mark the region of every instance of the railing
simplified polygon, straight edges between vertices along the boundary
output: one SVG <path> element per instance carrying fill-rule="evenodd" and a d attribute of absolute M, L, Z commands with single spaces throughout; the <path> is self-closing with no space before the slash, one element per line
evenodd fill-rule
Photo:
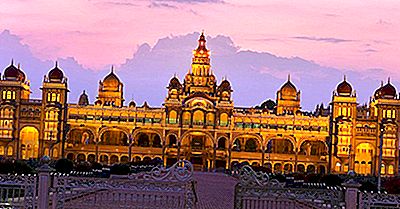
<path fill-rule="evenodd" d="M 52 207 L 68 209 L 71 208 L 108 208 L 139 208 L 166 208 L 189 209 L 194 208 L 196 199 L 194 188 L 194 182 L 192 177 L 193 167 L 191 163 L 187 161 L 180 161 L 169 168 L 154 167 L 150 172 L 145 172 L 134 174 L 127 176 L 113 176 L 109 178 L 74 177 L 68 176 L 55 176 L 52 191 Z"/>
<path fill-rule="evenodd" d="M 396 194 L 377 193 L 365 192 L 359 192 L 359 195 L 360 209 L 378 209 L 382 208 L 389 209 L 400 208 L 400 195 Z"/>
<path fill-rule="evenodd" d="M 192 176 L 193 172 L 193 165 L 188 161 L 179 161 L 169 168 L 155 167 L 149 172 L 145 172 L 123 176 L 113 176 L 109 178 L 83 177 L 78 177 L 66 175 L 50 174 L 50 167 L 45 163 L 39 170 L 39 175 L 0 175 L 0 208 L 43 209 L 55 209 L 90 208 L 102 209 L 121 208 L 144 208 L 151 209 L 162 208 L 193 209 L 197 200 L 195 189 L 195 184 Z"/>
<path fill-rule="evenodd" d="M 250 209 L 263 208 L 280 209 L 303 208 L 344 208 L 345 204 L 344 199 L 344 191 L 336 189 L 323 189 L 293 188 L 285 187 L 285 183 L 281 183 L 274 179 L 270 179 L 268 174 L 260 172 L 256 173 L 250 166 L 243 166 L 239 172 L 240 181 L 235 188 L 234 209 Z"/>
<path fill-rule="evenodd" d="M 35 208 L 37 205 L 36 197 L 37 191 L 37 175 L 0 175 L 0 208 L 19 208 L 24 209 Z"/>

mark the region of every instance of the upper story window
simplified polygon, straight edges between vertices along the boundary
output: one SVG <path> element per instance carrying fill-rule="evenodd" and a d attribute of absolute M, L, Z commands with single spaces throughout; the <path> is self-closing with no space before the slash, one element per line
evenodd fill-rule
<path fill-rule="evenodd" d="M 2 99 L 5 100 L 15 100 L 16 96 L 16 92 L 11 90 L 3 90 L 2 93 Z"/>
<path fill-rule="evenodd" d="M 396 111 L 394 110 L 390 110 L 391 109 L 387 110 L 383 110 L 383 117 L 386 118 L 392 118 L 392 119 L 396 118 Z"/>
<path fill-rule="evenodd" d="M 48 92 L 50 93 L 47 93 L 47 101 L 50 102 L 59 102 L 60 100 L 60 94 L 52 92 Z"/>

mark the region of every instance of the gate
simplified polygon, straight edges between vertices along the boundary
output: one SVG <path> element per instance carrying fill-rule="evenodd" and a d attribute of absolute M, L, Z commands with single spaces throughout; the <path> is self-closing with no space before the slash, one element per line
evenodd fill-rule
<path fill-rule="evenodd" d="M 76 177 L 66 176 L 54 176 L 52 192 L 50 194 L 51 204 L 51 208 L 56 209 L 63 209 L 94 208 L 98 209 L 127 208 L 133 209 L 140 208 L 146 209 L 165 208 L 190 209 L 194 208 L 195 201 L 194 182 L 192 178 L 193 168 L 190 162 L 186 161 L 179 161 L 168 169 L 156 167 L 150 172 L 130 175 L 124 178 L 105 178 Z"/>
<path fill-rule="evenodd" d="M 330 208 L 344 208 L 345 204 L 344 194 L 344 190 L 336 188 L 334 189 L 306 188 L 291 188 L 285 187 L 284 183 L 280 183 L 275 179 L 270 180 L 268 174 L 260 172 L 256 173 L 251 167 L 246 165 L 247 166 L 242 167 L 239 174 L 240 182 L 235 186 L 234 209 L 257 209 L 261 208 L 276 209 L 294 209 L 309 208 L 313 209 Z"/>
<path fill-rule="evenodd" d="M 36 175 L 0 175 L 0 208 L 33 209 L 38 208 L 37 197 L 37 183 L 38 179 Z"/>

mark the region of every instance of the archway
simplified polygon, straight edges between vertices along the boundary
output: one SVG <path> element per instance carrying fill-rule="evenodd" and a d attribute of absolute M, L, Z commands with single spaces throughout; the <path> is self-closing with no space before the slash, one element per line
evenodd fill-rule
<path fill-rule="evenodd" d="M 124 146 L 128 146 L 129 144 L 127 134 L 120 130 L 106 130 L 101 136 L 101 140 L 100 144 L 105 145 Z"/>
<path fill-rule="evenodd" d="M 248 152 L 257 152 L 258 148 L 257 144 L 256 139 L 252 138 L 248 139 L 247 138 L 245 145 L 245 151 Z"/>
<path fill-rule="evenodd" d="M 82 154 L 78 154 L 77 157 L 77 161 L 79 162 L 86 161 L 86 156 L 85 155 L 81 153 Z"/>
<path fill-rule="evenodd" d="M 203 171 L 208 170 L 209 163 L 207 162 L 212 160 L 209 155 L 205 155 L 204 152 L 208 152 L 213 149 L 214 145 L 213 140 L 211 135 L 205 132 L 195 131 L 193 132 L 189 132 L 185 133 L 182 137 L 181 147 L 180 152 L 185 154 L 186 159 L 190 161 L 193 165 L 195 170 L 201 170 Z"/>
<path fill-rule="evenodd" d="M 177 144 L 177 138 L 174 134 L 170 134 L 168 137 L 168 147 L 171 148 L 176 148 Z"/>
<path fill-rule="evenodd" d="M 274 166 L 274 172 L 277 173 L 281 173 L 282 171 L 282 164 L 280 163 L 275 163 Z"/>
<path fill-rule="evenodd" d="M 284 166 L 284 169 L 285 173 L 291 173 L 293 171 L 293 167 L 292 164 L 288 163 L 287 162 Z"/>
<path fill-rule="evenodd" d="M 317 156 L 326 155 L 327 153 L 327 148 L 324 142 L 320 141 L 313 141 L 307 140 L 303 142 L 302 143 L 300 147 L 299 155 L 308 155 Z"/>
<path fill-rule="evenodd" d="M 34 158 L 38 158 L 39 154 L 39 134 L 38 130 L 34 127 L 30 126 L 26 126 L 20 131 L 21 149 L 21 158 L 24 159 Z"/>
<path fill-rule="evenodd" d="M 297 172 L 304 173 L 305 171 L 305 166 L 302 164 L 298 164 L 297 167 Z"/>
<path fill-rule="evenodd" d="M 137 140 L 137 146 L 140 147 L 148 147 L 150 146 L 150 142 L 148 134 L 144 133 L 140 133 Z"/>
<path fill-rule="evenodd" d="M 218 149 L 221 150 L 225 150 L 226 146 L 226 141 L 227 141 L 225 137 L 222 137 L 218 139 Z"/>
<path fill-rule="evenodd" d="M 95 144 L 94 136 L 92 132 L 90 130 L 80 129 L 72 129 L 68 134 L 67 142 L 67 146 L 70 146 L 84 144 Z"/>
<path fill-rule="evenodd" d="M 94 154 L 89 154 L 87 158 L 87 162 L 88 160 L 91 164 L 92 163 L 96 161 L 96 158 Z"/>
<path fill-rule="evenodd" d="M 355 172 L 359 174 L 365 174 L 363 175 L 372 174 L 372 159 L 374 152 L 373 153 L 374 147 L 369 143 L 362 143 L 358 144 L 355 150 L 356 155 L 355 158 L 355 162 L 359 162 L 355 164 Z"/>
<path fill-rule="evenodd" d="M 104 164 L 108 164 L 108 156 L 106 155 L 100 155 L 100 162 Z"/>
<path fill-rule="evenodd" d="M 119 162 L 119 159 L 117 155 L 112 155 L 110 158 L 110 164 L 114 164 Z"/>
<path fill-rule="evenodd" d="M 233 144 L 232 149 L 234 151 L 240 152 L 241 150 L 241 144 L 239 139 L 236 139 Z"/>
<path fill-rule="evenodd" d="M 266 153 L 270 153 L 285 154 L 294 154 L 294 146 L 292 142 L 288 139 L 273 139 L 269 141 L 266 148 Z"/>
<path fill-rule="evenodd" d="M 313 165 L 308 165 L 307 168 L 307 173 L 315 173 L 315 166 Z"/>
<path fill-rule="evenodd" d="M 160 136 L 157 134 L 155 134 L 153 140 L 152 147 L 161 148 L 162 146 L 162 144 Z"/>

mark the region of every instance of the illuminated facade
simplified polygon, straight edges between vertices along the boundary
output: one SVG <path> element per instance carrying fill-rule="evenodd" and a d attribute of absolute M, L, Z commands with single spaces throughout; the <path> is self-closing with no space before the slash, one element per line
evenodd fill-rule
<path fill-rule="evenodd" d="M 252 165 L 263 165 L 277 172 L 328 172 L 344 173 L 351 169 L 362 174 L 377 174 L 379 158 L 380 125 L 384 120 L 382 174 L 398 174 L 398 121 L 400 110 L 400 100 L 395 88 L 389 82 L 377 89 L 368 106 L 358 106 L 356 99 L 356 95 L 349 83 L 344 79 L 333 93 L 331 104 L 328 108 L 319 105 L 314 112 L 301 111 L 300 100 L 300 93 L 290 79 L 277 91 L 276 101 L 268 100 L 256 107 L 241 108 L 235 107 L 231 97 L 232 89 L 229 81 L 224 80 L 218 84 L 216 78 L 210 68 L 210 60 L 205 38 L 202 33 L 199 40 L 198 48 L 193 51 L 192 66 L 181 84 L 177 76 L 171 79 L 167 88 L 168 92 L 162 107 L 151 107 L 146 103 L 140 106 L 131 101 L 125 107 L 123 93 L 123 84 L 113 70 L 99 83 L 98 98 L 92 105 L 84 91 L 76 104 L 67 104 L 68 91 L 67 79 L 57 65 L 48 74 L 43 80 L 41 100 L 29 99 L 30 85 L 23 71 L 11 63 L 4 71 L 0 83 L 1 102 L 0 109 L 0 155 L 25 159 L 49 155 L 55 158 L 64 157 L 79 161 L 96 161 L 108 164 L 159 158 L 167 165 L 173 164 L 178 158 L 190 160 L 198 170 L 209 170 L 219 168 L 228 168 L 233 164 L 246 162 Z"/>

